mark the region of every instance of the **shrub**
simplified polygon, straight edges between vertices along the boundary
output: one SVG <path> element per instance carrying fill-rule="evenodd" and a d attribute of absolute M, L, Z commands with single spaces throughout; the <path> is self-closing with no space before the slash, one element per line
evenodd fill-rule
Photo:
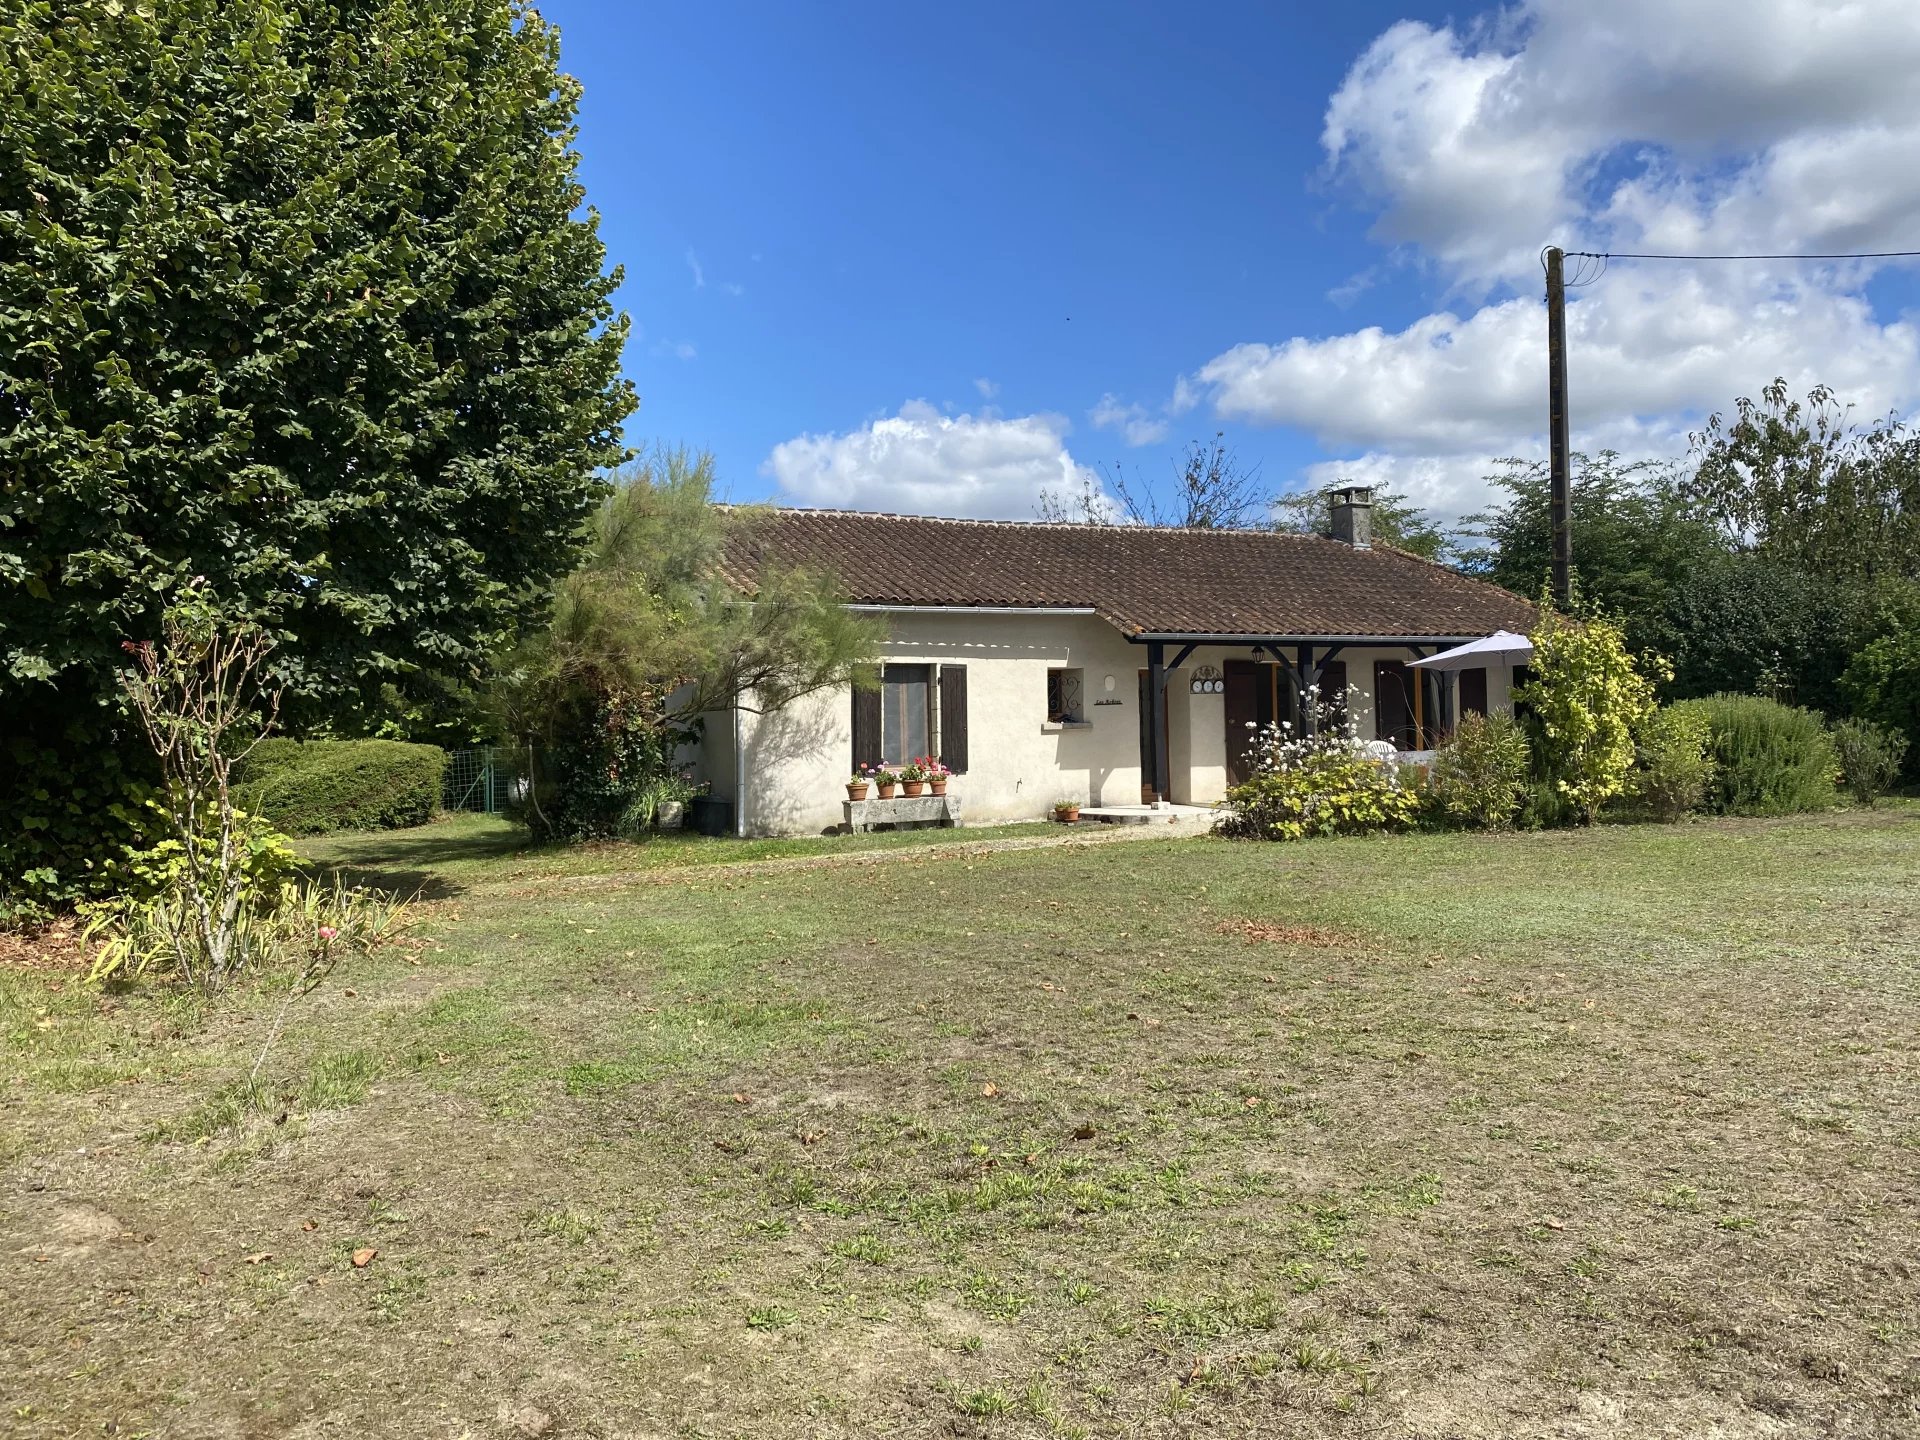
<path fill-rule="evenodd" d="M 1308 706 L 1319 715 L 1320 732 L 1310 736 L 1294 736 L 1290 725 L 1267 726 L 1253 745 L 1254 776 L 1227 792 L 1232 811 L 1215 826 L 1219 834 L 1239 838 L 1282 840 L 1403 830 L 1415 825 L 1421 810 L 1420 792 L 1396 764 L 1373 755 L 1358 737 L 1352 720 L 1321 704 L 1316 690 L 1308 691 Z"/>
<path fill-rule="evenodd" d="M 1711 753 L 1713 734 L 1706 717 L 1693 711 L 1670 706 L 1656 711 L 1644 722 L 1637 738 L 1638 765 L 1633 790 L 1655 819 L 1674 823 L 1701 806 L 1715 774 L 1715 763 Z"/>
<path fill-rule="evenodd" d="M 368 953 L 399 938 L 414 923 L 409 901 L 347 885 L 336 876 L 329 880 L 286 881 L 263 890 L 252 890 L 236 915 L 235 974 L 283 965 L 297 972 L 301 986 L 308 986 L 348 955 Z M 183 886 L 176 885 L 155 895 L 92 906 L 85 938 L 102 940 L 89 980 L 94 984 L 204 975 L 207 962 L 190 919 L 191 896 Z"/>
<path fill-rule="evenodd" d="M 1434 796 L 1442 812 L 1454 823 L 1500 830 L 1511 825 L 1526 799 L 1529 786 L 1530 747 L 1524 730 L 1511 714 L 1478 715 L 1470 713 L 1462 717 L 1453 734 L 1434 759 Z"/>
<path fill-rule="evenodd" d="M 1870 806 L 1891 787 L 1900 774 L 1902 762 L 1908 750 L 1908 740 L 1905 735 L 1865 720 L 1843 720 L 1834 725 L 1831 736 L 1843 780 L 1850 793 L 1862 804 Z"/>
<path fill-rule="evenodd" d="M 1519 827 L 1531 831 L 1559 828 L 1575 824 L 1580 814 L 1564 793 L 1551 781 L 1535 777 L 1530 783 L 1517 821 Z"/>
<path fill-rule="evenodd" d="M 650 694 L 590 705 L 591 717 L 555 723 L 555 741 L 538 751 L 529 798 L 523 817 L 538 842 L 644 838 L 662 803 L 691 799 L 698 790 L 675 763 L 678 752 L 700 735 L 701 721 L 686 723 L 662 716 L 663 698 Z"/>
<path fill-rule="evenodd" d="M 1907 775 L 1920 780 L 1920 626 L 1908 626 L 1870 642 L 1852 657 L 1839 684 L 1855 715 L 1906 737 Z"/>
<path fill-rule="evenodd" d="M 1397 767 L 1355 750 L 1317 752 L 1297 767 L 1260 774 L 1228 792 L 1233 813 L 1219 824 L 1219 833 L 1233 837 L 1283 840 L 1404 830 L 1413 826 L 1421 809 L 1419 791 L 1402 780 Z"/>
<path fill-rule="evenodd" d="M 1672 709 L 1704 718 L 1711 730 L 1716 775 L 1708 791 L 1708 807 L 1719 813 L 1747 815 L 1778 815 L 1825 808 L 1835 800 L 1834 779 L 1838 768 L 1833 745 L 1818 714 L 1761 697 L 1723 694 L 1679 703 Z"/>
<path fill-rule="evenodd" d="M 291 835 L 309 835 L 341 829 L 379 830 L 422 824 L 431 819 L 440 803 L 447 755 L 440 747 L 381 740 L 295 742 L 268 740 L 258 744 L 240 768 L 238 790 L 241 803 Z"/>
<path fill-rule="evenodd" d="M 1620 625 L 1600 615 L 1576 622 L 1543 604 L 1543 618 L 1533 634 L 1532 678 L 1514 697 L 1530 707 L 1542 743 L 1539 758 L 1548 781 L 1590 824 L 1602 803 L 1627 789 L 1635 757 L 1634 732 L 1655 709 L 1654 679 L 1637 668 Z M 1660 660 L 1648 665 L 1659 679 L 1671 674 Z"/>

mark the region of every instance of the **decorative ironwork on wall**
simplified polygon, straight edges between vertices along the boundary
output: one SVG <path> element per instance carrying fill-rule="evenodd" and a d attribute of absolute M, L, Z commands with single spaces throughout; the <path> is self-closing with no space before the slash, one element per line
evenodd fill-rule
<path fill-rule="evenodd" d="M 1082 674 L 1078 669 L 1050 669 L 1048 673 L 1048 718 L 1050 722 L 1079 722 L 1083 712 Z"/>

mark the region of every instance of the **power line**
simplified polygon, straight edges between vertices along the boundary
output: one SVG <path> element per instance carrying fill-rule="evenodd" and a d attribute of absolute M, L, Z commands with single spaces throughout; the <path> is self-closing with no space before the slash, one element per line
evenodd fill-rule
<path fill-rule="evenodd" d="M 1801 260 L 1848 260 L 1878 258 L 1920 258 L 1920 250 L 1889 252 L 1730 254 L 1678 254 L 1622 252 L 1564 252 L 1567 256 L 1606 261 L 1612 259 L 1690 261 Z"/>

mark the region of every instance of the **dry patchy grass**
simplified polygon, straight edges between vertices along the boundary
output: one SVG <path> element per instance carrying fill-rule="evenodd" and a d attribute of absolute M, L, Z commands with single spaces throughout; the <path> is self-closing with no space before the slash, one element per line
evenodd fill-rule
<path fill-rule="evenodd" d="M 11 1435 L 1290 1436 L 1911 1435 L 1919 1425 L 1920 907 L 1914 806 L 1795 821 L 1263 847 L 1202 840 L 1006 851 L 912 847 L 872 868 L 745 868 L 581 857 L 594 886 L 568 890 L 565 856 L 524 856 L 500 826 L 333 845 L 324 858 L 441 887 L 426 952 L 369 964 L 308 1004 L 251 1089 L 239 1084 L 268 1026 L 274 996 L 238 996 L 211 1011 L 177 996 L 96 996 L 55 975 L 0 972 L 0 1368 Z"/>

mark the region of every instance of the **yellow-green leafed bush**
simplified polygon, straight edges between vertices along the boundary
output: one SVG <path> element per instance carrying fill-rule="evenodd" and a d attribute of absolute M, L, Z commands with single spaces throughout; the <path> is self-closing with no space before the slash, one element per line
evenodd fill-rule
<path fill-rule="evenodd" d="M 1600 615 L 1577 621 L 1559 614 L 1543 602 L 1541 622 L 1533 633 L 1532 678 L 1514 697 L 1531 708 L 1541 739 L 1539 760 L 1557 796 L 1590 823 L 1605 802 L 1628 791 L 1636 758 L 1635 733 L 1656 709 L 1655 680 L 1670 678 L 1670 668 L 1657 658 L 1646 661 L 1646 674 L 1636 663 L 1619 624 Z"/>

